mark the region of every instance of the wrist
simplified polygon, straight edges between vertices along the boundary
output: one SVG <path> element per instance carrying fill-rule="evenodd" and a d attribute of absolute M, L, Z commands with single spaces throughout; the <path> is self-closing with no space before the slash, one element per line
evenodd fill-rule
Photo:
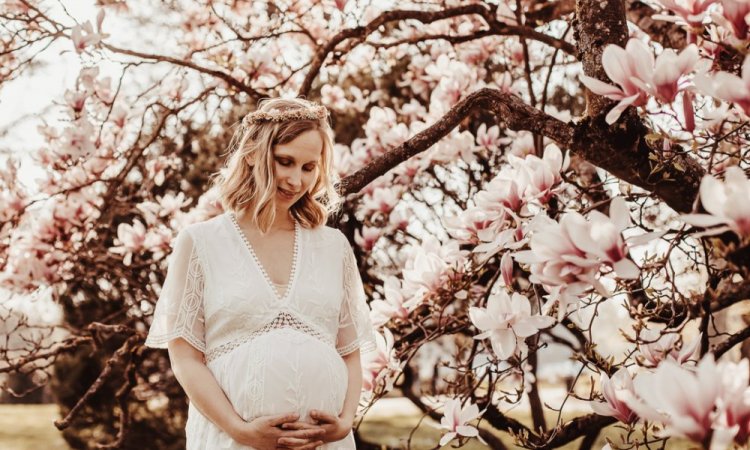
<path fill-rule="evenodd" d="M 229 422 L 226 426 L 226 430 L 225 430 L 230 437 L 234 437 L 238 435 L 242 431 L 247 432 L 246 428 L 248 423 L 241 418 L 239 415 L 232 417 Z"/>
<path fill-rule="evenodd" d="M 354 415 L 353 415 L 342 413 L 343 414 L 339 415 L 339 419 L 346 427 L 346 428 L 350 429 L 353 427 L 354 419 Z"/>

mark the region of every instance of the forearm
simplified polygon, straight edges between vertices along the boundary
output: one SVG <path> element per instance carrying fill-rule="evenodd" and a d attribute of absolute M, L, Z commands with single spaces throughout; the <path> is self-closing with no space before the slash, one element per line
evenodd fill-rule
<path fill-rule="evenodd" d="M 201 413 L 205 417 L 225 432 L 231 435 L 233 430 L 244 421 L 237 413 L 207 366 L 200 361 L 190 359 L 179 362 L 179 370 L 175 370 L 175 376 L 191 402 Z"/>
<path fill-rule="evenodd" d="M 343 407 L 339 417 L 348 421 L 353 422 L 359 403 L 363 383 L 361 363 L 359 349 L 342 357 L 346 364 L 348 372 L 348 385 Z"/>

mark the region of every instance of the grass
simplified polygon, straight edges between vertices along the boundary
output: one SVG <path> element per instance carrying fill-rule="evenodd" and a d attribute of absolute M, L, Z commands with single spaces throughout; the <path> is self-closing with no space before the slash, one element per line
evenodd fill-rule
<path fill-rule="evenodd" d="M 43 405 L 0 405 L 0 448 L 4 450 L 60 449 L 61 450 L 69 448 L 63 439 L 60 432 L 54 427 L 53 422 L 59 416 L 57 404 L 45 404 Z"/>
<path fill-rule="evenodd" d="M 56 405 L 0 405 L 0 449 L 4 450 L 69 449 L 58 430 L 54 426 L 52 422 L 58 418 L 58 409 Z M 401 446 L 405 447 L 411 433 L 411 448 L 417 450 L 434 449 L 440 438 L 442 432 L 424 421 L 412 432 L 421 417 L 413 415 L 393 415 L 386 417 L 378 416 L 365 421 L 360 429 L 364 438 L 370 441 L 396 447 Z M 620 430 L 614 427 L 607 427 L 592 448 L 598 450 L 605 444 L 605 435 L 617 443 Z M 675 450 L 694 448 L 688 442 L 671 441 L 666 449 Z M 469 450 L 487 449 L 487 447 L 473 439 L 462 449 Z M 580 443 L 580 439 L 562 447 L 567 450 L 577 449 Z M 503 442 L 511 449 L 517 448 L 507 436 L 502 433 Z M 516 417 L 524 423 L 531 422 L 528 417 Z M 548 423 L 554 423 L 554 417 L 549 416 Z M 451 448 L 450 444 L 444 448 Z"/>

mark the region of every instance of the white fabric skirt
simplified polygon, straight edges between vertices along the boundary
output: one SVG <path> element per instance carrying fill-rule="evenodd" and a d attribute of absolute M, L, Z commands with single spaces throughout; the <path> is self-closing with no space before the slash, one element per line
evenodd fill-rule
<path fill-rule="evenodd" d="M 248 422 L 259 416 L 299 413 L 300 421 L 314 423 L 308 413 L 315 408 L 337 416 L 341 413 L 347 389 L 348 375 L 346 364 L 335 348 L 311 336 L 290 328 L 284 328 L 268 332 L 211 361 L 207 365 L 239 415 Z M 203 416 L 194 406 L 190 403 L 186 428 L 187 450 L 253 450 L 252 447 L 241 445 Z M 351 433 L 343 440 L 321 446 L 319 450 L 355 450 L 353 434 Z"/>

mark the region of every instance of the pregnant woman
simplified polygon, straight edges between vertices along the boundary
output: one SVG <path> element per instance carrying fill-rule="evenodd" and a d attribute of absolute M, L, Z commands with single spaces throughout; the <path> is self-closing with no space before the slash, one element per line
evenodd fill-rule
<path fill-rule="evenodd" d="M 209 220 L 187 226 L 176 237 L 167 274 L 155 311 L 146 346 L 168 349 L 173 371 L 190 400 L 186 429 L 187 449 L 355 449 L 352 426 L 362 387 L 360 352 L 374 350 L 374 335 L 354 254 L 346 238 L 337 230 L 323 225 L 340 201 L 332 183 L 332 133 L 325 107 L 300 99 L 274 99 L 261 101 L 258 110 L 244 117 L 225 167 L 216 178 L 225 212 Z"/>

